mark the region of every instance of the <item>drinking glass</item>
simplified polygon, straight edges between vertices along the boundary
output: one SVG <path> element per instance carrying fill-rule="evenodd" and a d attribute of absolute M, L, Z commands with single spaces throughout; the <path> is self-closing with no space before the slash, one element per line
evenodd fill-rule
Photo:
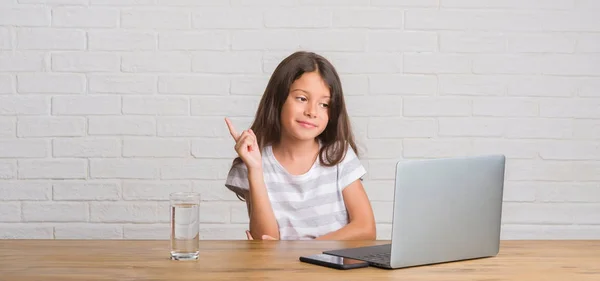
<path fill-rule="evenodd" d="M 171 259 L 176 260 L 197 260 L 199 253 L 199 212 L 200 194 L 192 192 L 178 192 L 170 194 L 170 211 L 171 233 L 170 237 L 171 247 Z"/>

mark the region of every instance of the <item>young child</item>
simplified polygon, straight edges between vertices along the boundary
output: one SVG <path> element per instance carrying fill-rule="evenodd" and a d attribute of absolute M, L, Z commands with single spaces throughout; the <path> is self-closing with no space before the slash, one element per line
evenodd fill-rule
<path fill-rule="evenodd" d="M 224 185 L 247 202 L 251 238 L 291 240 L 297 239 L 360 240 L 374 240 L 376 236 L 375 220 L 370 203 L 361 183 L 361 178 L 366 172 L 359 159 L 346 108 L 340 80 L 335 68 L 322 56 L 309 52 L 295 52 L 280 63 L 271 76 L 250 129 L 238 133 L 227 117 L 225 121 L 235 142 L 235 149 L 239 156 L 234 161 Z"/>

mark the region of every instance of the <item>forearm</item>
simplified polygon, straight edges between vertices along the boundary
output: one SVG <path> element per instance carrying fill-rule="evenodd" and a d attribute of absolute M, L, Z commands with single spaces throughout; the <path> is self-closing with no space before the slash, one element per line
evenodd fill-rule
<path fill-rule="evenodd" d="M 278 225 L 269 199 L 262 170 L 250 170 L 248 173 L 248 179 L 250 186 L 249 197 L 250 195 L 250 210 L 249 214 L 250 220 L 250 232 L 255 239 L 261 239 L 262 235 L 269 235 L 279 240 L 279 234 Z"/>
<path fill-rule="evenodd" d="M 316 238 L 315 240 L 376 240 L 376 229 L 374 224 L 369 223 L 365 223 L 356 221 L 350 223 L 338 230 Z"/>

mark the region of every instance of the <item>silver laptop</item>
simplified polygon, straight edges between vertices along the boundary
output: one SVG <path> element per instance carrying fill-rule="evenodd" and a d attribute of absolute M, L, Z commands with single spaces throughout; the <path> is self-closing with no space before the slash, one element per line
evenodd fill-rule
<path fill-rule="evenodd" d="M 322 253 L 367 261 L 373 266 L 392 269 L 496 256 L 499 252 L 505 164 L 505 155 L 487 155 L 471 157 L 399 161 L 396 166 L 395 185 L 391 244 L 365 247 L 325 251 Z"/>

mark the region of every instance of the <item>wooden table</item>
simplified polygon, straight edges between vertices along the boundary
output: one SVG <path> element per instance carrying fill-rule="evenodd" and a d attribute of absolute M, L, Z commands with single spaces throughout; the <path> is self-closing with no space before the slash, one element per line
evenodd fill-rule
<path fill-rule="evenodd" d="M 503 241 L 497 257 L 393 270 L 374 268 L 364 268 L 344 271 L 298 262 L 298 256 L 319 253 L 324 250 L 389 243 L 388 241 L 353 242 L 331 241 L 200 241 L 201 254 L 198 261 L 169 261 L 169 241 L 84 240 L 0 240 L 0 280 L 16 280 L 20 281 L 37 280 L 232 280 L 451 280 L 552 280 L 569 281 L 600 280 L 600 240 L 590 241 Z"/>

